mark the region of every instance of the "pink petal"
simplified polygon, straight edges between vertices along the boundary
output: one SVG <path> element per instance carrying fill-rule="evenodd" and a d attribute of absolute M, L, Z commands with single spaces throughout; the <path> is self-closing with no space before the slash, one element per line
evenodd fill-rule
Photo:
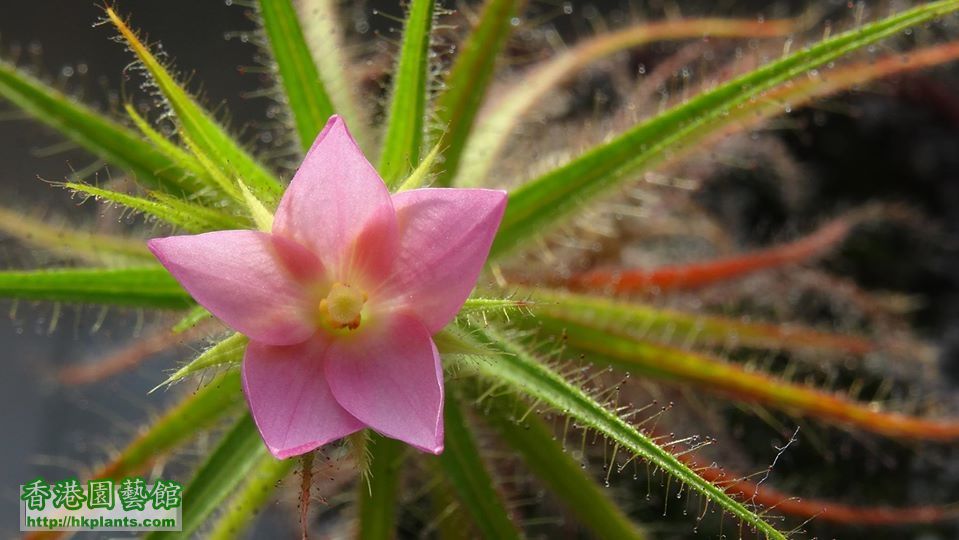
<path fill-rule="evenodd" d="M 337 279 L 355 283 L 355 273 L 374 283 L 384 278 L 388 272 L 397 247 L 398 237 L 395 216 L 388 190 L 376 171 L 363 155 L 341 119 L 333 115 L 313 144 L 283 197 L 276 212 L 273 232 L 295 240 L 313 250 Z"/>
<path fill-rule="evenodd" d="M 344 410 L 333 397 L 323 374 L 323 355 L 328 347 L 326 340 L 317 336 L 305 343 L 283 347 L 269 346 L 251 340 L 247 349 L 243 364 L 243 387 L 252 415 L 264 441 L 272 454 L 281 459 L 304 453 L 360 430 L 365 425 Z"/>
<path fill-rule="evenodd" d="M 289 241 L 256 231 L 234 230 L 153 239 L 148 242 L 148 247 L 162 264 L 198 302 L 231 327 L 255 340 L 274 345 L 288 345 L 304 341 L 316 330 L 308 315 L 310 308 L 303 287 L 298 281 L 304 276 L 322 274 L 322 264 L 306 250 Z"/>
<path fill-rule="evenodd" d="M 384 286 L 384 296 L 392 296 L 395 303 L 416 314 L 432 333 L 438 332 L 454 317 L 470 294 L 483 267 L 506 206 L 506 193 L 498 190 L 472 189 L 420 189 L 395 194 L 393 200 L 401 233 L 400 248 L 391 277 Z"/>
<path fill-rule="evenodd" d="M 415 317 L 404 314 L 396 314 L 372 328 L 362 329 L 354 336 L 334 342 L 327 353 L 325 372 L 331 389 L 338 402 L 351 414 L 375 430 L 389 437 L 401 440 L 423 451 L 439 454 L 443 449 L 443 376 L 439 356 L 428 331 Z"/>

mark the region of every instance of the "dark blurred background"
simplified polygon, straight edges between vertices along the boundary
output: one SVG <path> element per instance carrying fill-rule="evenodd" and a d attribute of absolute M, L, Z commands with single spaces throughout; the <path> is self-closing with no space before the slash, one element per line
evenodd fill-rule
<path fill-rule="evenodd" d="M 940 231 L 934 237 L 894 228 L 874 230 L 846 246 L 826 264 L 869 288 L 915 294 L 922 304 L 914 322 L 917 332 L 943 347 L 942 368 L 943 384 L 949 387 L 959 378 L 959 255 L 959 94 L 954 69 L 894 81 L 883 94 L 838 98 L 845 112 L 797 111 L 792 115 L 804 128 L 781 135 L 795 157 L 810 172 L 808 202 L 800 208 L 786 206 L 761 178 L 763 171 L 719 172 L 702 195 L 703 203 L 747 245 L 760 245 L 797 223 L 811 223 L 840 209 L 875 200 L 905 202 L 921 210 Z M 50 307 L 22 305 L 0 320 L 0 431 L 3 441 L 0 450 L 0 536 L 16 535 L 17 485 L 41 473 L 52 480 L 83 469 L 136 432 L 139 421 L 163 408 L 164 394 L 145 394 L 156 384 L 159 372 L 184 359 L 164 354 L 131 371 L 92 385 L 62 386 L 52 377 L 61 366 L 98 360 L 98 353 L 115 349 L 135 332 L 138 317 L 110 311 L 97 331 L 90 332 L 102 315 L 97 309 L 65 310 L 56 332 L 46 335 L 52 311 Z M 239 36 L 253 29 L 246 8 L 218 0 L 126 0 L 118 6 L 152 40 L 159 40 L 180 71 L 194 76 L 192 90 L 201 90 L 207 104 L 225 104 L 235 129 L 254 134 L 267 122 L 265 99 L 248 96 L 266 86 L 261 75 L 241 69 L 252 64 L 256 49 Z M 0 2 L 0 53 L 104 110 L 115 109 L 120 90 L 140 96 L 140 78 L 123 72 L 132 59 L 107 26 L 94 26 L 102 12 L 89 1 Z M 37 123 L 17 119 L 11 106 L 0 104 L 0 204 L 16 208 L 41 207 L 79 222 L 91 218 L 91 204 L 77 208 L 77 199 L 39 179 L 58 180 L 93 163 L 91 156 L 62 146 L 62 139 Z M 690 12 L 774 17 L 793 12 L 800 3 L 738 2 L 711 3 Z M 889 531 L 887 536 L 870 531 L 818 528 L 812 529 L 824 537 L 956 539 L 953 527 Z M 286 516 L 267 511 L 252 536 L 266 538 L 294 537 L 296 528 Z M 5 267 L 34 266 L 39 261 L 12 241 L 0 240 L 0 257 Z M 904 492 L 922 490 L 940 474 L 940 464 L 905 475 L 916 484 L 901 486 Z M 371 30 L 357 38 L 374 40 L 373 30 L 386 31 L 396 23 L 382 17 L 371 17 Z M 627 2 L 591 2 L 603 13 L 630 13 Z M 367 14 L 375 8 L 398 14 L 397 3 L 384 1 L 351 8 Z M 575 34 L 581 26 L 576 13 L 555 22 L 563 32 Z M 585 80 L 584 94 L 613 91 L 600 80 Z M 959 497 L 955 486 L 935 489 L 934 500 L 947 501 Z M 688 527 L 679 526 L 675 538 L 693 536 Z M 954 481 L 958 471 L 945 469 L 943 476 Z M 842 473 L 828 485 L 843 485 Z M 658 13 L 662 2 L 650 2 Z"/>

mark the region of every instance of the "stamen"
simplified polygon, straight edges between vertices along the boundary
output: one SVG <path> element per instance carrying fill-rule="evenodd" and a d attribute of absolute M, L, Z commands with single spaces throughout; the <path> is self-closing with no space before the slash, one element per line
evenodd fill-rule
<path fill-rule="evenodd" d="M 361 313 L 368 296 L 360 290 L 338 282 L 333 284 L 326 298 L 320 302 L 319 309 L 321 321 L 331 329 L 348 329 L 352 330 L 358 328 L 361 322 Z"/>

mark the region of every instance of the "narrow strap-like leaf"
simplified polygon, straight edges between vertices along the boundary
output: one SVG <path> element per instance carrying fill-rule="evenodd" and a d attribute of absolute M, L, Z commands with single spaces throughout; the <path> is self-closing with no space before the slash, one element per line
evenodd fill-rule
<path fill-rule="evenodd" d="M 764 94 L 758 105 L 731 110 L 721 130 L 712 129 L 703 142 L 708 143 L 713 139 L 751 129 L 789 109 L 796 110 L 814 100 L 865 86 L 877 80 L 956 61 L 959 57 L 959 42 L 953 41 L 912 50 L 905 53 L 891 53 L 878 58 L 865 59 L 829 70 L 812 70 L 809 77 L 795 79 Z M 680 159 L 694 148 L 701 147 L 702 143 L 684 147 L 673 153 L 670 162 Z"/>
<path fill-rule="evenodd" d="M 460 540 L 471 535 L 474 530 L 471 516 L 459 502 L 453 488 L 445 478 L 445 473 L 441 467 L 435 465 L 427 481 L 432 481 L 432 488 L 429 495 L 430 505 L 433 515 L 438 518 L 434 521 L 436 540 Z"/>
<path fill-rule="evenodd" d="M 548 93 L 576 73 L 604 57 L 632 48 L 655 42 L 685 40 L 707 36 L 711 39 L 726 38 L 766 38 L 786 35 L 797 30 L 798 25 L 796 20 L 774 20 L 707 18 L 689 18 L 658 21 L 646 21 L 611 32 L 603 32 L 592 38 L 577 42 L 575 47 L 558 54 L 529 71 L 498 93 L 501 97 L 485 108 L 473 131 L 463 152 L 462 163 L 454 182 L 457 186 L 468 187 L 481 185 L 521 119 L 539 104 Z"/>
<path fill-rule="evenodd" d="M 394 192 L 399 192 L 424 187 L 432 177 L 433 168 L 441 152 L 441 147 L 437 144 L 419 163 L 416 167 L 398 186 Z"/>
<path fill-rule="evenodd" d="M 118 266 L 156 261 L 146 248 L 145 242 L 140 239 L 87 232 L 69 225 L 51 225 L 48 219 L 43 220 L 34 218 L 12 210 L 0 208 L 0 231 L 25 243 L 50 252 L 95 264 Z"/>
<path fill-rule="evenodd" d="M 515 525 L 510 518 L 481 457 L 466 420 L 454 395 L 447 395 L 444 414 L 445 434 L 445 449 L 438 459 L 446 478 L 452 486 L 459 500 L 473 518 L 477 528 L 487 539 L 496 540 L 519 539 L 520 535 Z"/>
<path fill-rule="evenodd" d="M 334 111 L 332 104 L 304 38 L 292 0 L 259 0 L 259 12 L 280 81 L 298 136 L 300 146 L 304 151 L 309 149 L 317 135 Z"/>
<path fill-rule="evenodd" d="M 406 177 L 418 162 L 423 139 L 429 74 L 431 30 L 434 18 L 435 0 L 412 0 L 406 20 L 400 54 L 393 76 L 393 83 L 382 150 L 379 163 L 379 171 L 389 187 L 393 188 Z"/>
<path fill-rule="evenodd" d="M 196 233 L 219 230 L 249 228 L 243 220 L 214 209 L 185 201 L 160 193 L 154 193 L 154 200 L 113 191 L 81 183 L 68 182 L 63 184 L 68 189 L 117 204 L 148 215 L 187 231 Z"/>
<path fill-rule="evenodd" d="M 839 247 L 856 224 L 868 217 L 874 217 L 872 212 L 858 212 L 853 215 L 841 217 L 829 222 L 810 234 L 787 243 L 777 244 L 752 251 L 705 260 L 653 268 L 598 268 L 587 272 L 574 274 L 561 281 L 565 287 L 578 290 L 599 290 L 625 294 L 651 291 L 662 292 L 703 287 L 722 282 L 742 279 L 752 273 L 810 262 Z"/>
<path fill-rule="evenodd" d="M 750 475 L 713 464 L 705 467 L 699 465 L 696 470 L 699 475 L 715 483 L 721 483 L 728 493 L 736 495 L 744 500 L 751 500 L 763 506 L 775 509 L 777 513 L 804 520 L 814 520 L 857 526 L 888 526 L 941 522 L 959 517 L 959 509 L 954 505 L 922 505 L 901 507 L 882 505 L 862 505 L 848 504 L 832 500 L 811 498 L 781 491 L 763 481 L 767 478 L 750 479 Z M 690 465 L 708 463 L 710 458 L 687 447 L 679 458 Z"/>
<path fill-rule="evenodd" d="M 112 8 L 106 8 L 107 14 L 133 52 L 143 64 L 166 99 L 175 114 L 181 130 L 193 143 L 229 177 L 242 179 L 260 199 L 275 204 L 284 189 L 269 171 L 261 165 L 243 149 L 235 141 L 213 118 L 197 104 L 187 91 L 183 89 L 161 63 Z"/>
<path fill-rule="evenodd" d="M 227 510 L 217 518 L 210 532 L 205 535 L 206 540 L 232 540 L 241 536 L 244 529 L 256 516 L 259 509 L 265 505 L 282 480 L 289 476 L 296 461 L 292 459 L 282 460 L 275 459 L 272 455 L 267 454 L 262 456 L 247 474 L 245 482 L 236 495 L 229 501 Z"/>
<path fill-rule="evenodd" d="M 175 334 L 179 334 L 188 331 L 208 318 L 212 318 L 212 314 L 202 306 L 194 306 L 172 327 L 171 331 Z"/>
<path fill-rule="evenodd" d="M 493 75 L 496 61 L 514 27 L 513 22 L 526 4 L 526 0 L 487 0 L 482 10 L 477 25 L 462 45 L 455 61 L 445 80 L 445 89 L 437 98 L 435 108 L 438 124 L 437 132 L 433 135 L 442 151 L 444 159 L 436 181 L 437 186 L 448 186 L 458 171 L 461 155 L 468 139 L 478 110 L 484 98 Z"/>
<path fill-rule="evenodd" d="M 831 392 L 799 383 L 788 381 L 704 354 L 699 354 L 649 342 L 631 339 L 572 323 L 544 318 L 539 321 L 540 327 L 550 332 L 562 332 L 567 345 L 593 362 L 608 364 L 648 376 L 684 384 L 694 385 L 706 392 L 744 403 L 754 403 L 839 425 L 901 439 L 952 441 L 959 440 L 959 420 L 946 418 L 926 418 L 882 410 L 873 403 L 859 402 L 842 393 Z"/>
<path fill-rule="evenodd" d="M 74 268 L 0 272 L 0 298 L 77 303 L 91 303 L 131 307 L 183 309 L 191 305 L 190 297 L 165 269 L 158 265 L 154 267 L 122 268 Z"/>
<path fill-rule="evenodd" d="M 164 538 L 187 538 L 202 526 L 211 513 L 221 508 L 253 469 L 265 459 L 271 458 L 249 413 L 245 413 L 227 434 L 223 437 L 218 445 L 197 471 L 183 493 L 182 530 L 174 532 L 166 531 L 157 531 L 146 536 L 149 540 L 158 540 Z"/>
<path fill-rule="evenodd" d="M 539 288 L 527 289 L 519 288 L 517 294 L 527 293 L 532 302 L 528 308 L 536 317 L 553 319 L 560 324 L 566 321 L 612 334 L 638 339 L 670 343 L 674 342 L 686 344 L 700 343 L 713 346 L 725 346 L 732 345 L 764 349 L 790 349 L 831 350 L 854 354 L 865 354 L 875 349 L 876 345 L 863 337 L 823 332 L 797 325 L 779 325 L 748 322 L 725 317 L 686 313 L 633 302 L 614 301 L 602 297 L 576 294 Z"/>
<path fill-rule="evenodd" d="M 131 130 L 111 121 L 106 117 L 47 86 L 5 62 L 0 61 L 0 96 L 9 100 L 29 114 L 55 129 L 84 148 L 111 163 L 134 174 L 137 181 L 146 186 L 178 193 L 191 190 L 194 185 L 189 172 L 178 165 L 175 161 Z"/>
<path fill-rule="evenodd" d="M 177 215 L 182 216 L 180 220 L 183 224 L 195 221 L 196 232 L 202 232 L 214 230 L 235 229 L 243 229 L 252 228 L 253 222 L 248 218 L 235 215 L 204 205 L 184 200 L 164 193 L 152 192 L 151 197 Z"/>
<path fill-rule="evenodd" d="M 363 94 L 358 91 L 358 82 L 351 76 L 356 67 L 347 47 L 343 21 L 344 15 L 341 11 L 342 3 L 337 0 L 312 0 L 308 2 L 297 2 L 295 7 L 302 8 L 300 21 L 307 43 L 336 113 L 344 118 L 361 149 L 368 153 L 372 151 L 367 115 L 363 113 L 359 101 Z"/>
<path fill-rule="evenodd" d="M 404 443 L 370 432 L 368 436 L 366 449 L 369 454 L 369 463 L 366 481 L 361 480 L 358 485 L 358 530 L 355 538 L 362 540 L 390 540 L 396 536 L 397 502 L 402 465 L 406 449 Z"/>
<path fill-rule="evenodd" d="M 220 341 L 202 353 L 194 359 L 176 371 L 161 384 L 157 388 L 177 382 L 187 377 L 201 372 L 210 368 L 237 365 L 242 361 L 249 340 L 244 334 L 236 333 Z"/>
<path fill-rule="evenodd" d="M 240 187 L 247 205 L 247 210 L 258 230 L 264 232 L 271 233 L 274 219 L 274 214 L 267 209 L 261 200 L 256 198 L 248 188 L 241 181 Z"/>
<path fill-rule="evenodd" d="M 243 397 L 240 386 L 240 373 L 234 370 L 218 376 L 187 396 L 180 402 L 152 423 L 149 428 L 130 443 L 120 454 L 98 470 L 92 477 L 117 479 L 139 471 L 153 460 L 188 440 L 242 403 Z"/>
<path fill-rule="evenodd" d="M 193 186 L 198 192 L 204 185 L 214 187 L 206 177 L 207 173 L 195 157 L 187 151 L 178 146 L 151 126 L 149 122 L 139 114 L 131 103 L 127 103 L 123 106 L 129 117 L 147 140 L 151 142 L 157 150 L 169 159 L 177 166 L 184 170 L 189 172 L 192 177 Z"/>
<path fill-rule="evenodd" d="M 194 179 L 196 187 L 190 198 L 197 198 L 206 200 L 218 206 L 225 204 L 234 209 L 243 209 L 238 204 L 239 193 L 235 182 L 225 178 L 224 174 L 199 150 L 185 134 L 181 133 L 180 138 L 189 150 L 181 148 L 156 131 L 146 120 L 137 113 L 130 103 L 125 106 L 128 115 L 138 128 L 154 145 L 179 166 L 190 173 Z"/>
<path fill-rule="evenodd" d="M 703 479 L 679 460 L 614 412 L 607 409 L 582 390 L 539 361 L 519 343 L 490 328 L 486 330 L 474 330 L 472 336 L 461 334 L 461 339 L 478 341 L 480 345 L 501 352 L 496 356 L 486 356 L 475 362 L 467 362 L 467 366 L 494 383 L 504 385 L 545 404 L 569 416 L 584 428 L 596 430 L 615 444 L 648 462 L 700 494 L 747 525 L 770 539 L 785 540 L 785 536 L 765 521 L 759 515 L 725 493 L 722 488 Z"/>
<path fill-rule="evenodd" d="M 508 318 L 513 315 L 525 315 L 530 311 L 531 301 L 524 297 L 523 294 L 516 294 L 509 298 L 494 298 L 474 297 L 467 299 L 458 313 L 458 317 L 470 317 L 476 315 L 496 315 Z"/>
<path fill-rule="evenodd" d="M 492 257 L 500 256 L 523 240 L 542 231 L 564 217 L 579 204 L 586 201 L 619 182 L 633 177 L 637 172 L 665 158 L 671 150 L 701 139 L 727 125 L 732 110 L 763 109 L 767 103 L 757 97 L 779 85 L 863 47 L 959 9 L 959 0 L 944 0 L 921 5 L 892 16 L 835 36 L 795 52 L 706 92 L 641 123 L 609 142 L 596 147 L 566 164 L 520 187 L 510 195 L 510 202 L 491 252 Z"/>
<path fill-rule="evenodd" d="M 212 336 L 216 332 L 211 324 L 204 327 L 195 328 L 192 332 L 184 334 L 176 334 L 163 325 L 150 329 L 149 333 L 136 337 L 131 341 L 99 357 L 96 361 L 71 363 L 58 370 L 58 379 L 62 384 L 70 386 L 97 383 L 124 372 L 128 372 L 138 367 L 151 357 L 171 350 L 189 348 L 196 342 Z"/>
<path fill-rule="evenodd" d="M 512 448 L 519 452 L 528 468 L 566 504 L 568 509 L 599 538 L 607 538 L 640 540 L 647 537 L 643 531 L 626 516 L 617 504 L 608 497 L 609 490 L 604 491 L 567 452 L 544 421 L 535 414 L 525 414 L 529 407 L 509 397 L 491 399 L 483 403 L 484 417 L 490 423 Z M 516 413 L 523 415 L 521 419 L 516 419 Z"/>

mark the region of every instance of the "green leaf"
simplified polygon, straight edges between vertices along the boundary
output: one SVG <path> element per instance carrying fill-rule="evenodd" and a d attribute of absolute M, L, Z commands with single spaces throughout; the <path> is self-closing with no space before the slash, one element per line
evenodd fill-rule
<path fill-rule="evenodd" d="M 532 289 L 518 288 L 516 294 L 527 294 L 531 301 L 528 310 L 540 319 L 548 318 L 560 323 L 567 322 L 599 330 L 605 333 L 638 339 L 665 342 L 673 341 L 685 344 L 700 343 L 716 346 L 734 345 L 764 349 L 807 349 L 834 350 L 856 354 L 867 353 L 875 348 L 874 344 L 861 337 L 822 332 L 796 325 L 778 325 L 746 322 L 723 317 L 687 313 L 657 308 L 645 304 L 620 302 L 599 297 L 538 288 Z"/>
<path fill-rule="evenodd" d="M 249 413 L 245 413 L 229 432 L 223 437 L 218 446 L 198 470 L 183 493 L 182 531 L 158 531 L 148 534 L 145 538 L 155 540 L 166 538 L 187 538 L 205 523 L 208 517 L 215 511 L 221 507 L 256 466 L 266 459 L 273 459 L 265 446 Z"/>
<path fill-rule="evenodd" d="M 206 176 L 218 192 L 224 194 L 231 201 L 237 203 L 245 203 L 239 186 L 240 179 L 228 171 L 224 170 L 219 163 L 215 162 L 215 159 L 206 154 L 204 149 L 195 143 L 193 139 L 187 134 L 181 130 L 179 137 L 190 152 L 192 156 L 200 165 L 204 171 Z"/>
<path fill-rule="evenodd" d="M 662 160 L 685 145 L 690 145 L 724 128 L 738 116 L 729 112 L 745 108 L 763 108 L 766 102 L 756 98 L 773 88 L 854 51 L 918 25 L 959 9 L 959 0 L 943 0 L 922 5 L 822 41 L 793 53 L 706 92 L 641 123 L 609 142 L 596 147 L 568 163 L 520 187 L 511 194 L 509 204 L 491 252 L 491 257 L 500 256 L 527 238 L 537 234 L 567 215 L 580 204 L 622 181 L 635 177 L 636 173 Z"/>
<path fill-rule="evenodd" d="M 258 163 L 205 111 L 196 103 L 186 90 L 179 86 L 171 75 L 112 8 L 108 7 L 106 13 L 127 43 L 132 52 L 138 57 L 167 101 L 175 115 L 183 135 L 189 138 L 204 155 L 216 164 L 226 177 L 232 179 L 241 178 L 258 197 L 272 205 L 277 202 L 283 190 L 281 185 L 268 170 Z"/>
<path fill-rule="evenodd" d="M 164 268 L 158 266 L 152 267 L 124 268 L 74 268 L 0 272 L 0 298 L 77 303 L 90 303 L 134 307 L 184 309 L 190 305 L 191 298 Z"/>
<path fill-rule="evenodd" d="M 431 29 L 434 17 L 435 0 L 412 0 L 406 20 L 400 54 L 394 73 L 385 137 L 379 163 L 379 171 L 389 187 L 394 188 L 402 180 L 408 176 L 413 166 L 418 163 L 423 137 L 429 74 Z"/>
<path fill-rule="evenodd" d="M 301 9 L 299 17 L 307 42 L 333 105 L 333 109 L 344 118 L 360 148 L 367 152 L 371 151 L 366 115 L 362 113 L 358 100 L 364 94 L 358 90 L 358 83 L 350 76 L 355 69 L 355 60 L 351 55 L 344 37 L 344 30 L 342 6 L 339 0 L 312 0 L 308 2 L 299 2 L 296 7 Z"/>
<path fill-rule="evenodd" d="M 647 376 L 696 386 L 701 390 L 744 403 L 756 403 L 790 413 L 815 418 L 835 424 L 902 439 L 953 441 L 959 440 L 959 421 L 948 418 L 926 418 L 882 410 L 877 402 L 870 403 L 858 402 L 847 394 L 822 390 L 806 383 L 786 381 L 766 373 L 708 355 L 695 353 L 653 343 L 626 338 L 573 323 L 540 319 L 541 328 L 552 334 L 562 333 L 564 344 L 577 353 L 584 353 L 591 362 L 611 365 Z"/>
<path fill-rule="evenodd" d="M 298 134 L 300 146 L 304 151 L 309 149 L 315 138 L 334 111 L 333 106 L 308 48 L 293 5 L 292 0 L 259 0 L 258 5 L 263 26 L 276 67 L 277 72 Z"/>
<path fill-rule="evenodd" d="M 162 383 L 155 388 L 151 392 L 163 386 L 172 384 L 181 380 L 186 377 L 214 367 L 230 366 L 239 364 L 242 360 L 249 340 L 245 335 L 238 333 L 234 334 L 220 341 L 202 353 L 193 360 L 176 371 Z"/>
<path fill-rule="evenodd" d="M 789 108 L 796 110 L 819 98 L 863 87 L 874 81 L 907 72 L 916 71 L 959 60 L 959 43 L 952 41 L 945 43 L 911 50 L 906 53 L 892 53 L 876 58 L 869 58 L 829 70 L 822 70 L 807 77 L 791 81 L 788 85 L 779 86 L 763 95 L 760 107 L 744 107 L 730 112 L 731 117 L 725 129 L 712 135 L 718 136 L 747 130 L 773 117 L 781 115 L 783 111 Z M 687 149 L 673 155 L 671 161 L 681 157 Z"/>
<path fill-rule="evenodd" d="M 201 205 L 187 202 L 168 195 L 157 192 L 152 193 L 153 200 L 117 192 L 80 183 L 67 182 L 62 185 L 68 189 L 117 204 L 146 214 L 187 231 L 196 233 L 228 229 L 238 229 L 249 228 L 248 224 L 241 219 Z"/>
<path fill-rule="evenodd" d="M 532 302 L 526 299 L 508 298 L 500 298 L 470 297 L 464 304 L 458 313 L 458 316 L 468 318 L 477 314 L 482 316 L 493 315 L 504 317 L 508 320 L 511 315 L 524 315 L 529 313 Z M 511 295 L 514 296 L 523 296 L 521 295 Z"/>
<path fill-rule="evenodd" d="M 191 439 L 194 435 L 210 426 L 215 421 L 244 402 L 240 386 L 240 375 L 236 370 L 220 375 L 191 394 L 187 395 L 182 401 L 150 424 L 148 428 L 115 457 L 95 473 L 91 478 L 108 478 L 117 479 L 135 473 L 163 454 Z"/>
<path fill-rule="evenodd" d="M 25 243 L 53 253 L 67 256 L 90 263 L 117 266 L 151 262 L 156 260 L 146 248 L 145 241 L 140 239 L 91 233 L 65 223 L 61 225 L 50 225 L 50 219 L 36 219 L 12 210 L 0 208 L 0 230 L 9 235 Z"/>
<path fill-rule="evenodd" d="M 520 535 L 516 527 L 510 519 L 505 506 L 496 490 L 467 425 L 466 419 L 460 409 L 455 396 L 447 395 L 444 414 L 445 432 L 445 449 L 438 457 L 441 468 L 462 504 L 473 518 L 475 524 L 484 537 L 492 540 L 519 539 Z"/>
<path fill-rule="evenodd" d="M 189 224 L 196 222 L 190 226 L 198 227 L 197 232 L 202 232 L 210 230 L 246 229 L 252 228 L 254 223 L 248 218 L 235 215 L 203 205 L 183 200 L 164 193 L 151 192 L 150 196 L 158 202 L 164 205 L 178 216 L 182 216 L 179 221 Z"/>
<path fill-rule="evenodd" d="M 153 145 L 155 149 L 177 166 L 190 174 L 192 178 L 188 178 L 192 189 L 190 193 L 199 193 L 204 186 L 215 187 L 207 177 L 207 172 L 195 157 L 187 151 L 179 147 L 152 127 L 147 120 L 138 114 L 132 103 L 125 103 L 124 107 L 127 114 L 137 128 Z"/>
<path fill-rule="evenodd" d="M 247 479 L 235 497 L 228 503 L 229 507 L 222 515 L 218 517 L 210 532 L 204 537 L 210 540 L 232 540 L 241 536 L 242 532 L 282 481 L 292 472 L 295 459 L 277 460 L 271 455 L 265 454 L 253 466 L 247 475 Z"/>
<path fill-rule="evenodd" d="M 473 531 L 472 518 L 459 502 L 452 487 L 445 478 L 445 474 L 440 466 L 433 466 L 429 480 L 432 488 L 429 495 L 430 501 L 430 508 L 436 519 L 434 520 L 436 540 L 457 540 L 474 535 Z"/>
<path fill-rule="evenodd" d="M 478 341 L 480 345 L 500 350 L 499 356 L 483 358 L 469 364 L 472 368 L 495 384 L 506 385 L 571 417 L 584 427 L 595 430 L 608 438 L 611 442 L 648 462 L 689 487 L 768 538 L 785 540 L 785 536 L 763 520 L 760 516 L 726 494 L 722 488 L 705 480 L 675 457 L 614 412 L 607 409 L 579 388 L 539 361 L 520 344 L 492 329 L 482 330 L 474 329 L 471 336 L 460 332 L 460 339 Z"/>
<path fill-rule="evenodd" d="M 190 173 L 131 130 L 111 121 L 101 114 L 79 103 L 24 73 L 7 63 L 0 61 L 0 96 L 4 97 L 32 116 L 48 125 L 89 151 L 113 164 L 134 174 L 137 181 L 152 188 L 162 189 L 177 193 L 191 190 L 194 185 Z"/>
<path fill-rule="evenodd" d="M 614 501 L 608 497 L 609 490 L 603 490 L 566 451 L 563 445 L 557 441 L 552 430 L 535 414 L 526 414 L 530 407 L 515 399 L 505 397 L 490 399 L 483 403 L 484 417 L 513 449 L 517 450 L 530 470 L 564 502 L 570 511 L 599 538 L 607 538 L 640 540 L 646 537 L 645 533 L 627 517 Z M 515 417 L 520 412 L 520 418 Z"/>
<path fill-rule="evenodd" d="M 486 356 L 494 356 L 499 353 L 495 350 L 491 350 L 482 346 L 478 343 L 474 341 L 467 341 L 459 338 L 457 334 L 445 331 L 441 331 L 433 336 L 433 340 L 442 358 L 451 358 L 455 356 L 470 359 Z M 450 365 L 444 364 L 444 367 L 450 367 Z"/>
<path fill-rule="evenodd" d="M 273 224 L 274 216 L 265 206 L 260 200 L 256 198 L 243 182 L 239 182 L 240 188 L 248 208 L 249 213 L 258 229 L 263 232 L 271 233 Z"/>
<path fill-rule="evenodd" d="M 359 528 L 356 537 L 362 540 L 388 540 L 396 537 L 397 499 L 401 472 L 406 449 L 404 443 L 370 432 L 367 441 L 367 449 L 370 458 L 367 481 L 360 481 L 357 487 L 359 500 L 358 521 Z"/>
<path fill-rule="evenodd" d="M 431 172 L 440 154 L 441 147 L 437 144 L 423 159 L 406 179 L 399 184 L 395 191 L 400 192 L 413 189 L 417 189 L 425 186 L 431 178 Z"/>
<path fill-rule="evenodd" d="M 622 51 L 659 41 L 676 41 L 707 37 L 713 39 L 745 37 L 766 38 L 787 35 L 799 29 L 796 20 L 760 20 L 754 17 L 750 19 L 704 18 L 684 18 L 656 21 L 644 21 L 618 30 L 599 33 L 594 37 L 578 41 L 574 47 L 559 53 L 535 66 L 497 94 L 501 96 L 489 109 L 488 114 L 481 115 L 463 151 L 462 162 L 454 182 L 457 186 L 469 187 L 482 185 L 500 153 L 514 133 L 516 125 L 552 91 L 556 91 L 562 82 L 601 59 Z"/>
<path fill-rule="evenodd" d="M 496 61 L 513 29 L 512 20 L 518 15 L 526 4 L 526 0 L 487 0 L 475 28 L 462 45 L 455 61 L 445 80 L 445 91 L 436 99 L 435 111 L 439 132 L 433 136 L 438 140 L 437 145 L 443 149 L 443 168 L 436 181 L 437 186 L 448 186 L 458 171 L 461 155 L 468 139 L 478 110 L 484 98 L 493 75 Z"/>
<path fill-rule="evenodd" d="M 174 325 L 171 330 L 175 334 L 180 334 L 194 327 L 201 322 L 209 318 L 213 317 L 211 313 L 202 306 L 195 306 L 189 310 L 187 314 Z"/>

